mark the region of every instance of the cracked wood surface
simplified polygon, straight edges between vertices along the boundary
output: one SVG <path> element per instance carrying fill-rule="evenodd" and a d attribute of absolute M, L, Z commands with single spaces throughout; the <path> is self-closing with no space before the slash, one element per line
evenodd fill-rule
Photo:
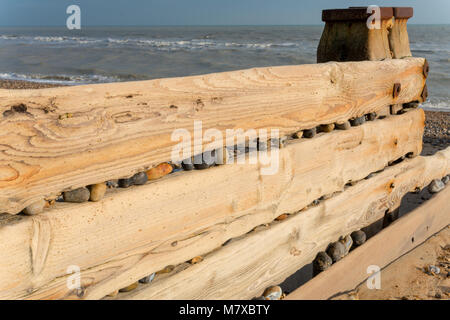
<path fill-rule="evenodd" d="M 150 285 L 141 285 L 132 292 L 120 294 L 114 299 L 250 299 L 261 295 L 267 287 L 281 283 L 289 276 L 307 264 L 312 262 L 317 252 L 325 250 L 329 243 L 336 241 L 342 236 L 366 226 L 382 218 L 386 210 L 395 206 L 406 193 L 418 187 L 424 187 L 434 179 L 442 177 L 450 172 L 450 147 L 430 157 L 418 157 L 387 168 L 382 172 L 367 180 L 363 180 L 334 197 L 325 201 L 319 205 L 300 212 L 291 218 L 272 224 L 268 229 L 254 232 L 206 256 L 202 262 L 172 275 L 160 279 L 156 278 Z M 438 211 L 449 207 L 444 205 L 448 189 L 438 203 L 429 202 L 425 207 L 439 213 L 432 216 L 425 210 L 415 213 L 414 224 L 418 223 L 423 227 L 426 223 L 436 230 L 445 226 L 449 219 L 448 211 Z M 381 243 L 397 244 L 399 239 L 404 237 L 404 227 L 400 220 L 392 225 L 395 231 L 396 237 L 387 236 L 391 227 L 384 231 L 385 238 L 378 242 L 377 253 L 386 249 Z M 372 254 L 374 249 L 370 241 L 359 249 L 357 253 L 366 252 L 361 257 L 367 258 Z M 341 273 L 333 273 L 332 281 L 341 284 L 347 282 Z M 312 287 L 316 297 L 323 297 L 319 291 L 330 283 L 320 282 L 320 287 Z M 407 249 L 410 245 L 400 241 L 398 250 Z M 353 272 L 353 266 L 346 265 L 345 274 Z M 416 234 L 422 236 L 426 234 L 424 228 L 419 228 Z M 318 276 L 322 279 L 327 276 L 327 271 Z M 354 275 L 360 275 L 361 270 L 357 270 Z M 340 263 L 345 264 L 346 258 Z"/>
<path fill-rule="evenodd" d="M 260 165 L 225 165 L 201 171 L 175 173 L 157 181 L 126 189 L 109 190 L 104 199 L 99 202 L 89 202 L 80 204 L 58 203 L 52 208 L 37 216 L 31 217 L 4 215 L 0 223 L 0 290 L 0 298 L 78 298 L 66 285 L 68 265 L 78 265 L 82 272 L 82 283 L 85 289 L 84 298 L 98 299 L 170 264 L 178 264 L 216 249 L 229 239 L 243 235 L 258 225 L 270 222 L 279 215 L 300 210 L 316 199 L 342 190 L 347 182 L 361 180 L 374 171 L 382 170 L 388 163 L 410 152 L 420 155 L 424 122 L 424 111 L 416 108 L 401 115 L 392 116 L 343 131 L 320 134 L 313 139 L 295 140 L 280 151 L 280 171 L 274 176 L 260 176 Z M 437 172 L 445 171 L 445 165 L 442 161 L 433 169 Z"/>
<path fill-rule="evenodd" d="M 0 90 L 0 212 L 16 214 L 33 202 L 65 190 L 125 177 L 159 163 L 170 160 L 172 147 L 179 142 L 170 140 L 174 129 L 184 128 L 193 133 L 194 119 L 203 121 L 203 130 L 215 128 L 223 132 L 227 129 L 280 129 L 280 134 L 285 134 L 374 112 L 389 105 L 419 100 L 425 81 L 422 71 L 424 58 L 409 58 L 399 60 L 353 62 L 260 68 L 190 77 L 165 79 L 138 82 L 103 84 L 35 90 Z M 394 83 L 401 83 L 401 94 L 395 99 L 392 92 Z"/>

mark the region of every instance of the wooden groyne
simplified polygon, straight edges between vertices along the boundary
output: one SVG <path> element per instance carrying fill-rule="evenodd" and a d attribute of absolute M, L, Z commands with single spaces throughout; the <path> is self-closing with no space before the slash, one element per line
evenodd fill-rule
<path fill-rule="evenodd" d="M 340 53 L 338 61 L 310 65 L 261 68 L 189 77 L 35 90 L 0 90 L 0 213 L 0 299 L 249 299 L 261 296 L 266 288 L 276 285 L 315 259 L 316 255 L 341 237 L 370 226 L 398 208 L 404 195 L 421 189 L 450 173 L 450 148 L 428 157 L 421 156 L 425 114 L 417 106 L 426 99 L 426 82 L 429 67 L 425 59 L 410 56 L 406 27 L 411 11 L 397 8 L 382 9 L 383 31 L 363 30 L 361 26 L 367 17 L 359 7 L 336 12 L 324 11 L 324 19 L 327 23 L 319 48 L 323 61 L 329 61 L 330 50 L 348 50 L 331 40 L 344 24 L 360 24 L 356 35 L 351 27 L 348 32 L 367 44 L 356 62 Z M 242 140 L 246 162 L 191 165 L 172 160 L 172 152 L 177 143 L 172 133 L 180 128 L 191 135 L 190 146 L 201 145 L 200 151 L 192 147 L 193 156 L 224 149 L 220 141 L 206 141 L 195 134 L 194 121 L 202 121 L 202 130 L 215 130 L 225 136 L 230 129 L 237 148 Z M 259 152 L 268 138 L 259 134 L 261 129 L 279 130 L 280 138 L 267 152 L 277 152 L 279 167 L 275 174 L 263 175 L 246 130 L 255 130 L 255 150 Z M 432 222 L 426 232 L 437 232 L 450 222 L 450 207 L 440 198 L 428 205 L 430 220 L 414 218 L 412 227 L 395 227 L 407 233 Z M 327 272 L 337 273 L 344 261 L 365 262 L 351 257 L 381 245 L 375 237 L 311 281 L 310 289 L 302 289 L 315 297 Z M 405 250 L 395 249 L 374 255 L 383 266 Z M 372 54 L 373 42 L 380 37 L 389 50 L 389 57 Z M 74 276 L 73 266 L 79 269 L 80 282 L 78 288 L 68 285 Z M 344 287 L 364 279 L 360 271 Z M 328 298 L 340 288 L 322 292 L 321 298 Z M 413 245 L 418 245 L 428 233 L 422 233 Z M 309 297 L 296 292 L 290 298 Z"/>

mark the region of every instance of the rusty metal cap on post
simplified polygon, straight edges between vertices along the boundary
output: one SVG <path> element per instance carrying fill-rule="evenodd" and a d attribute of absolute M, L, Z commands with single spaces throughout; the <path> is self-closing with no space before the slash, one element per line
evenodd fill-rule
<path fill-rule="evenodd" d="M 394 12 L 394 17 L 398 19 L 408 19 L 412 17 L 413 17 L 413 8 L 411 7 L 395 7 L 393 8 Z"/>
<path fill-rule="evenodd" d="M 322 21 L 326 22 L 329 21 L 360 21 L 367 20 L 371 13 L 367 13 L 367 7 L 350 7 L 346 9 L 330 9 L 322 11 Z M 380 7 L 380 19 L 384 20 L 392 18 L 394 15 L 394 9 L 391 7 Z"/>

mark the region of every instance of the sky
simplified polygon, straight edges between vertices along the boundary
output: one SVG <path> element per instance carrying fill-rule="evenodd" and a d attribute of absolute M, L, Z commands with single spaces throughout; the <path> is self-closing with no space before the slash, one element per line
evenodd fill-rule
<path fill-rule="evenodd" d="M 81 7 L 81 26 L 109 26 L 192 25 L 302 25 L 321 24 L 321 10 L 326 9 L 373 5 L 386 6 L 414 6 L 414 17 L 410 19 L 409 24 L 450 24 L 450 0 L 393 0 L 389 1 L 373 0 L 364 1 L 320 0 L 0 0 L 0 26 L 65 26 L 67 17 L 66 8 L 70 5 L 75 4 Z"/>

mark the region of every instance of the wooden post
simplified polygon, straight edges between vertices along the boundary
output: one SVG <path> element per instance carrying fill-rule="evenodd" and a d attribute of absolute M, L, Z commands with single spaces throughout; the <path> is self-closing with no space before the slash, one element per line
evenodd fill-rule
<path fill-rule="evenodd" d="M 409 39 L 407 31 L 407 20 L 413 16 L 413 8 L 409 7 L 394 7 L 394 14 L 395 20 L 391 32 L 389 32 L 389 43 L 393 57 L 397 59 L 412 56 L 410 49 L 409 43 Z"/>
<path fill-rule="evenodd" d="M 317 63 L 332 61 L 349 61 L 382 60 L 411 56 L 406 25 L 407 21 L 413 14 L 413 9 L 409 7 L 380 7 L 380 28 L 375 28 L 371 29 L 367 26 L 369 17 L 373 14 L 367 12 L 367 7 L 351 7 L 347 9 L 340 9 L 324 10 L 322 13 L 322 19 L 326 24 L 319 45 L 317 52 Z"/>

